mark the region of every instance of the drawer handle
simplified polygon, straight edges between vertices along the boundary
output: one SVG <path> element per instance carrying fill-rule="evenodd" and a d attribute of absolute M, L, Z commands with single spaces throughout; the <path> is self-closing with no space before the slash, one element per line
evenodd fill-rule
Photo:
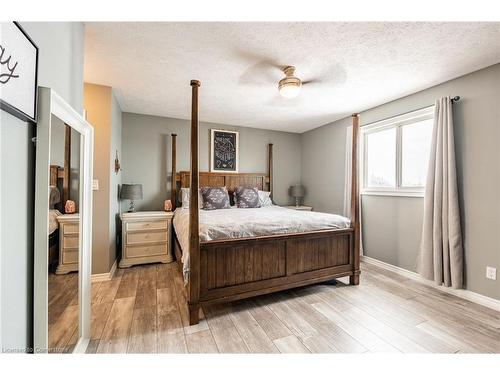
<path fill-rule="evenodd" d="M 149 223 L 145 223 L 144 226 L 149 226 L 151 224 Z"/>

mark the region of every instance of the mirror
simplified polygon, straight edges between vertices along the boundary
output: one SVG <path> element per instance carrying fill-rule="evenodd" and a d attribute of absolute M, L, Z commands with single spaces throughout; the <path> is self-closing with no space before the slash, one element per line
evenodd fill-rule
<path fill-rule="evenodd" d="M 91 188 L 92 168 L 93 128 L 60 97 L 53 90 L 46 88 L 39 88 L 39 104 L 36 145 L 35 208 L 34 298 L 34 335 L 33 340 L 35 353 L 83 353 L 88 345 L 90 334 L 90 289 L 92 192 Z"/>
<path fill-rule="evenodd" d="M 78 299 L 79 277 L 78 273 L 79 247 L 79 202 L 80 164 L 79 160 L 80 152 L 80 134 L 53 114 L 51 120 L 50 151 L 49 205 L 48 248 L 48 353 L 65 353 L 72 352 L 78 337 Z"/>

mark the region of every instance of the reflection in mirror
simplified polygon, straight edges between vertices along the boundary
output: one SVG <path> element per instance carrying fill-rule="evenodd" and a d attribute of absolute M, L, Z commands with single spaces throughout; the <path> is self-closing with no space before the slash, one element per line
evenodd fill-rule
<path fill-rule="evenodd" d="M 52 114 L 52 120 L 50 150 L 49 209 L 48 290 L 48 345 L 50 353 L 68 353 L 72 351 L 79 337 L 78 321 L 79 321 L 78 309 L 79 297 L 78 289 L 79 281 L 78 266 L 79 254 L 79 198 L 80 168 L 80 134 Z"/>

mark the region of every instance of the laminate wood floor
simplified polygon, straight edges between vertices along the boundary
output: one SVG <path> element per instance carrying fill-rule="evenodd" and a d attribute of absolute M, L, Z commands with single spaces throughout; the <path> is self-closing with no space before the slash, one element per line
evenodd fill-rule
<path fill-rule="evenodd" d="M 71 352 L 77 340 L 78 326 L 78 273 L 71 273 L 64 275 L 57 275 L 53 273 L 49 273 L 48 278 L 48 345 L 50 353 L 66 353 Z"/>
<path fill-rule="evenodd" d="M 360 286 L 351 286 L 338 282 L 334 285 L 326 283 L 231 303 L 224 303 L 205 307 L 199 325 L 189 327 L 182 278 L 175 264 L 138 266 L 118 271 L 113 280 L 92 284 L 92 337 L 87 353 L 340 353 L 395 352 L 414 353 L 500 353 L 500 313 L 448 294 L 372 265 L 363 263 Z"/>

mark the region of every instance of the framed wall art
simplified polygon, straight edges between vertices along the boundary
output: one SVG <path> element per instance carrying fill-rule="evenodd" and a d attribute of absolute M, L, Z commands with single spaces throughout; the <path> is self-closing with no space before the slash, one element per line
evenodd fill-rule
<path fill-rule="evenodd" d="M 211 129 L 210 160 L 210 170 L 213 172 L 238 172 L 239 148 L 239 132 L 233 131 Z"/>
<path fill-rule="evenodd" d="M 38 54 L 38 48 L 33 41 L 17 22 L 0 22 L 0 108 L 3 110 L 24 121 L 36 122 Z"/>

